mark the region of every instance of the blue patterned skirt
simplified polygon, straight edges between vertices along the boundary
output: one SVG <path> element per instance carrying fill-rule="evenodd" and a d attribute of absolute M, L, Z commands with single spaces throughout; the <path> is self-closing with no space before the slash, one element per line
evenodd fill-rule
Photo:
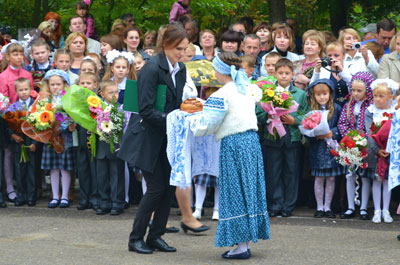
<path fill-rule="evenodd" d="M 211 187 L 213 188 L 218 187 L 218 181 L 217 177 L 209 174 L 203 174 L 195 176 L 194 180 L 194 184 L 196 184 L 203 187 Z"/>
<path fill-rule="evenodd" d="M 44 144 L 43 147 L 42 157 L 41 164 L 41 169 L 46 170 L 58 169 L 65 170 L 73 170 L 75 167 L 75 154 L 72 148 L 66 148 L 63 153 L 60 154 L 56 153 L 53 147 L 48 145 L 49 144 Z"/>
<path fill-rule="evenodd" d="M 243 242 L 251 241 L 256 242 L 260 239 L 270 239 L 270 228 L 269 219 L 267 211 L 266 194 L 263 161 L 258 135 L 255 131 L 248 131 L 243 133 L 228 136 L 222 139 L 221 143 L 220 158 L 219 195 L 219 221 L 216 234 L 215 243 L 215 247 L 228 247 Z"/>

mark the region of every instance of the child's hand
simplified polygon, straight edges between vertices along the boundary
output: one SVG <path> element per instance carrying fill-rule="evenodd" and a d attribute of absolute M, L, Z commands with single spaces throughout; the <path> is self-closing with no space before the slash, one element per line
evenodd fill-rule
<path fill-rule="evenodd" d="M 32 144 L 31 144 L 29 148 L 31 152 L 35 152 L 36 150 L 36 145 Z"/>
<path fill-rule="evenodd" d="M 317 139 L 323 139 L 332 138 L 333 136 L 333 135 L 332 131 L 328 131 L 330 132 L 324 135 L 316 136 Z"/>
<path fill-rule="evenodd" d="M 75 130 L 76 128 L 76 124 L 74 123 L 72 123 L 68 125 L 68 128 L 70 132 L 76 131 Z"/>
<path fill-rule="evenodd" d="M 294 117 L 293 117 L 288 114 L 281 116 L 281 121 L 284 123 L 282 124 L 293 125 L 295 124 L 295 120 Z"/>
<path fill-rule="evenodd" d="M 40 87 L 41 79 L 34 79 L 34 86 L 36 87 Z"/>
<path fill-rule="evenodd" d="M 389 153 L 384 150 L 386 149 L 380 149 L 378 152 L 378 156 L 382 158 L 385 158 L 389 156 Z"/>
<path fill-rule="evenodd" d="M 11 136 L 14 141 L 18 143 L 23 143 L 24 142 L 23 138 L 19 136 L 16 134 L 12 134 Z"/>

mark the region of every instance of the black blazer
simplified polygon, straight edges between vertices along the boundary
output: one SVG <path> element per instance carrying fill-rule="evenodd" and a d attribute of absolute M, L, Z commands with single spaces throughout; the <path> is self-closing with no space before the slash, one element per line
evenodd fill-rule
<path fill-rule="evenodd" d="M 165 54 L 161 53 L 146 63 L 139 73 L 138 78 L 139 115 L 132 114 L 126 131 L 122 139 L 122 143 L 118 156 L 122 159 L 128 162 L 129 166 L 133 167 L 135 166 L 152 174 L 160 152 L 166 152 L 166 150 L 161 150 L 161 147 L 166 144 L 166 115 L 175 109 L 179 109 L 182 102 L 183 89 L 186 81 L 186 69 L 183 63 L 179 63 L 180 70 L 176 74 L 175 78 L 176 82 L 176 88 L 174 85 L 169 70 L 168 62 Z M 167 85 L 166 103 L 164 112 L 159 111 L 153 107 L 156 95 L 156 87 L 159 85 Z"/>

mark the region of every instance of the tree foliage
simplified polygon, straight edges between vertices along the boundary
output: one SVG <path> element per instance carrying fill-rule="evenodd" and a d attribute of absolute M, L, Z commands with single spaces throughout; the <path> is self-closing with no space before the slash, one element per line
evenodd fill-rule
<path fill-rule="evenodd" d="M 378 5 L 377 1 L 367 0 L 276 0 L 193 0 L 191 5 L 192 13 L 199 21 L 202 29 L 208 28 L 216 31 L 228 27 L 231 23 L 244 16 L 252 16 L 256 22 L 265 21 L 270 21 L 270 15 L 279 11 L 268 8 L 270 2 L 285 4 L 286 12 L 286 17 L 294 18 L 298 24 L 298 29 L 300 34 L 306 30 L 312 28 L 322 30 L 336 30 L 339 26 L 348 24 L 357 28 L 379 20 L 384 17 L 392 18 L 400 26 L 400 18 L 394 10 L 399 10 L 400 3 L 392 0 L 380 0 Z M 150 29 L 156 29 L 161 25 L 168 23 L 169 13 L 174 0 L 92 0 L 91 7 L 91 13 L 95 19 L 97 29 L 101 36 L 109 31 L 113 20 L 125 13 L 134 13 L 135 21 L 143 30 Z M 75 15 L 75 4 L 78 0 L 0 0 L 0 18 L 1 16 L 0 26 L 10 26 L 15 34 L 18 28 L 27 28 L 36 27 L 42 20 L 47 11 L 54 11 L 60 14 L 62 18 L 63 33 L 68 31 L 69 18 Z"/>

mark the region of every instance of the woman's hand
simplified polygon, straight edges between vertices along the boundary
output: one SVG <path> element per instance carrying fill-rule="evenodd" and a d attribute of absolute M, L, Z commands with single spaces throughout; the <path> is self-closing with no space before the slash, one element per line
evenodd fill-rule
<path fill-rule="evenodd" d="M 334 59 L 331 59 L 332 64 L 332 68 L 335 67 L 338 72 L 342 72 L 343 70 L 343 61 L 339 60 L 332 58 Z"/>
<path fill-rule="evenodd" d="M 318 58 L 315 65 L 315 71 L 316 73 L 320 73 L 320 71 L 322 64 L 321 58 Z"/>
<path fill-rule="evenodd" d="M 368 65 L 369 61 L 368 53 L 368 49 L 365 45 L 361 46 L 360 51 L 360 52 L 362 55 L 365 61 L 366 65 Z"/>
<path fill-rule="evenodd" d="M 378 156 L 382 158 L 385 158 L 389 156 L 389 155 L 388 151 L 387 153 L 385 149 L 380 149 L 378 152 Z"/>
<path fill-rule="evenodd" d="M 332 131 L 328 131 L 330 132 L 324 135 L 316 136 L 317 139 L 326 139 L 334 137 L 333 136 L 333 135 Z"/>
<path fill-rule="evenodd" d="M 75 130 L 76 128 L 76 124 L 74 123 L 72 123 L 68 125 L 68 128 L 70 132 L 76 131 Z"/>

